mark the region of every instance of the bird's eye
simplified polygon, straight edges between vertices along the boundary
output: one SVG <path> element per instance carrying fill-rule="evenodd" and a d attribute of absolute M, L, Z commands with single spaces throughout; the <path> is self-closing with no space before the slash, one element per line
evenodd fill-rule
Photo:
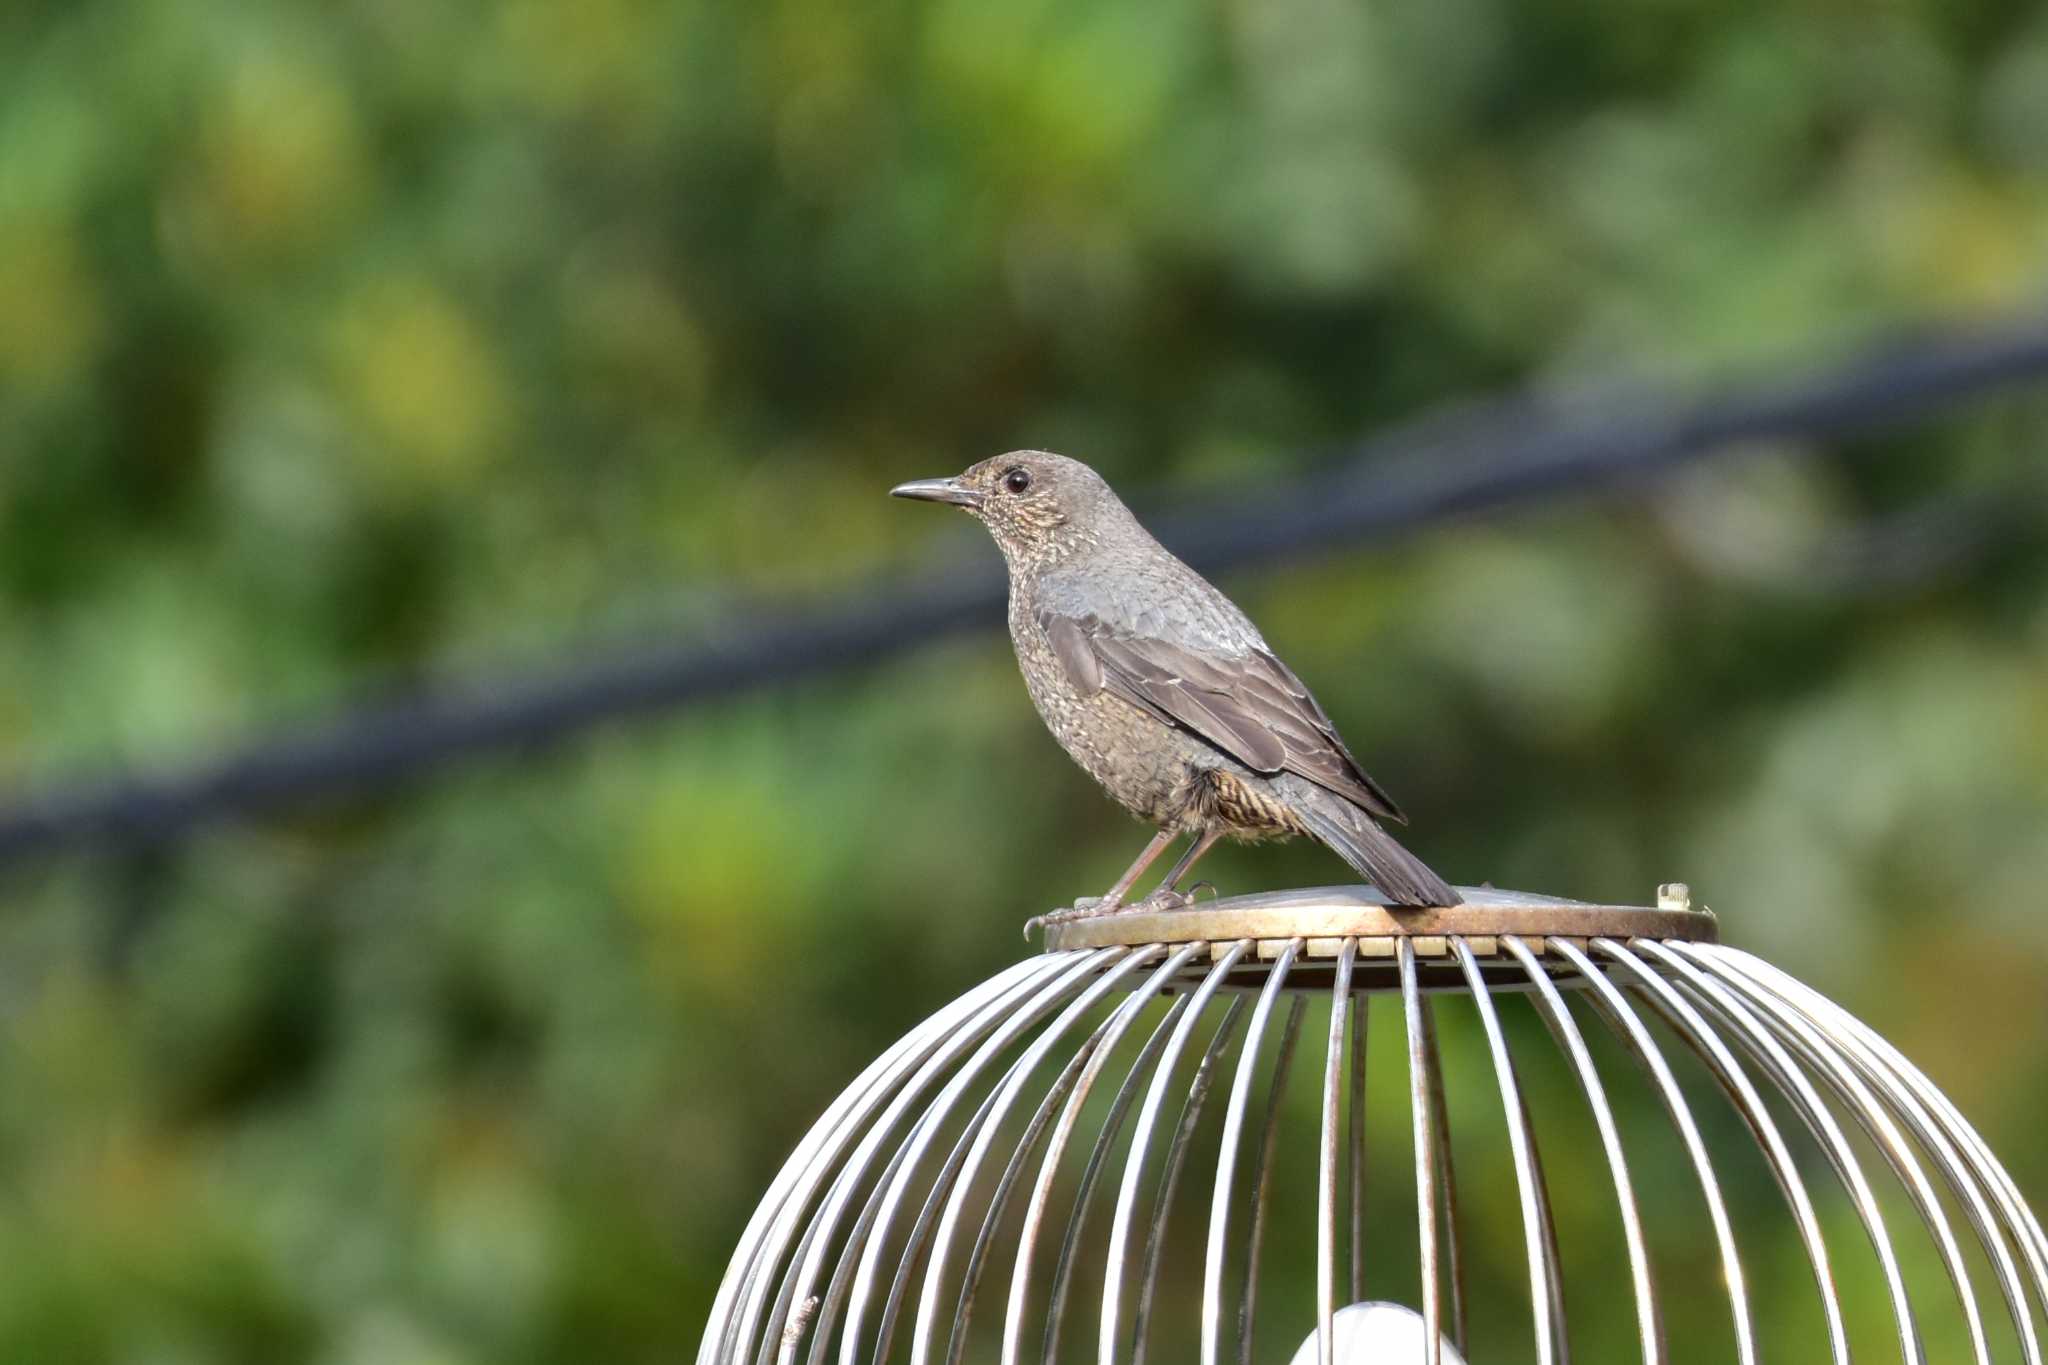
<path fill-rule="evenodd" d="M 1012 494 L 1021 494 L 1028 490 L 1032 482 L 1030 473 L 1021 467 L 1008 470 L 1003 478 L 1004 487 Z"/>

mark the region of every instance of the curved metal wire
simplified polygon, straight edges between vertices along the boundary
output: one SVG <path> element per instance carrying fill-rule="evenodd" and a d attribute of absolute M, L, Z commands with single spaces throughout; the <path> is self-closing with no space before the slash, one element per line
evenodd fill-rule
<path fill-rule="evenodd" d="M 1816 1088 L 1774 1036 L 1734 992 L 1689 959 L 1680 958 L 1686 969 L 1675 978 L 1697 1003 L 1708 1005 L 1733 1031 L 1735 1041 L 1774 1081 L 1818 1142 L 1850 1196 L 1851 1203 L 1878 1258 L 1897 1333 L 1901 1358 L 1908 1365 L 1924 1365 L 1924 1350 L 1896 1251 L 1873 1189 L 1840 1126 Z"/>
<path fill-rule="evenodd" d="M 1124 1119 L 1137 1096 L 1139 1086 L 1157 1060 L 1170 1035 L 1191 1002 L 1187 996 L 1176 999 L 1160 1019 L 1113 1099 L 1078 1185 L 1054 1273 L 1045 1320 L 1043 1362 L 1051 1365 L 1056 1357 L 1072 1273 L 1092 1199 L 1107 1158 L 1120 1133 Z M 1019 1264 L 1029 1263 L 1028 1249 L 1020 1237 Z M 1032 1234 L 1032 1224 L 1027 1222 L 1024 1236 Z"/>
<path fill-rule="evenodd" d="M 1811 1020 L 1727 962 L 1710 956 L 1702 961 L 1725 982 L 1742 994 L 1775 1032 L 1825 1080 L 1866 1133 L 1873 1139 L 1902 1182 L 1935 1243 L 1963 1316 L 1976 1365 L 1990 1365 L 1990 1348 L 1977 1298 L 1953 1228 L 1925 1169 L 1888 1109 L 1878 1099 L 1841 1052 Z"/>
<path fill-rule="evenodd" d="M 998 1226 L 1008 1208 L 1025 1166 L 1050 1127 L 1055 1107 L 1063 1107 L 1091 1060 L 1106 1044 L 1116 1020 L 1107 1020 L 1064 1067 L 1039 1104 L 997 1182 L 967 1261 L 948 1339 L 945 1359 L 948 1365 L 959 1365 L 966 1348 L 966 1339 L 972 1311 Z M 1001 1117 L 995 1105 L 974 1120 L 982 1133 L 990 1133 Z M 965 1182 L 955 1180 L 954 1202 L 963 1199 Z M 1029 1057 L 1018 1065 L 1028 1065 Z"/>
<path fill-rule="evenodd" d="M 1057 1169 L 1090 1092 L 1114 1048 L 1153 996 L 1177 975 L 1202 946 L 1190 943 L 1171 955 L 1155 970 L 1149 980 L 1112 1014 L 1088 1050 L 1086 1065 L 1071 1089 L 1034 1183 L 1017 1248 L 1006 1311 L 1002 1358 L 1005 1365 L 1014 1365 L 1019 1356 L 1033 1251 Z M 994 1201 L 983 1235 L 992 1229 L 1002 1201 Z M 964 1318 L 955 1328 L 955 1337 L 964 1350 Z M 1028 1148 L 1021 1143 L 1017 1155 L 1022 1156 Z M 949 1360 L 959 1357 L 949 1349 Z"/>
<path fill-rule="evenodd" d="M 1201 1320 L 1201 1365 L 1216 1365 L 1220 1343 L 1225 1245 L 1238 1149 L 1252 1080 L 1257 1068 L 1259 1046 L 1274 1006 L 1303 941 L 1295 938 L 1284 945 L 1268 973 L 1267 981 L 1258 998 L 1241 1050 L 1229 1097 L 1212 1194 L 1210 1223 L 1205 1255 Z M 1112 1365 L 1106 1353 L 1101 1365 Z"/>
<path fill-rule="evenodd" d="M 1819 1220 L 1791 1150 L 1755 1086 L 1728 1047 L 1684 996 L 1642 961 L 1635 952 L 1645 952 L 1677 969 L 1681 964 L 1666 956 L 1662 945 L 1637 940 L 1627 951 L 1604 939 L 1595 947 L 1629 974 L 1639 992 L 1709 1068 L 1763 1150 L 1773 1174 L 1787 1198 L 1821 1298 L 1833 1365 L 1849 1365 L 1850 1355 L 1846 1324 Z"/>
<path fill-rule="evenodd" d="M 2024 1235 L 2007 1221 L 2004 1208 L 1993 1209 L 1998 1197 L 1994 1183 L 1981 1168 L 1975 1153 L 1967 1149 L 1936 1111 L 1862 1035 L 1864 1031 L 1824 997 L 1754 959 L 1726 955 L 1724 965 L 1743 974 L 1806 1015 L 1861 1077 L 1880 1090 L 1887 1108 L 1911 1129 L 1915 1138 L 1933 1159 L 1961 1201 L 1982 1247 L 1998 1277 L 2001 1292 L 2027 1365 L 2041 1365 L 2041 1348 L 2027 1301 L 2027 1293 L 2006 1237 L 2024 1245 Z"/>
<path fill-rule="evenodd" d="M 1135 969 L 1153 950 L 1141 950 L 1098 974 L 1096 980 L 1066 1007 L 1057 1020 L 1034 1042 L 1003 1083 L 989 1117 L 981 1123 L 937 1229 L 930 1251 L 912 1339 L 912 1358 L 920 1365 L 927 1361 L 937 1319 L 939 1292 L 947 1261 L 947 1252 L 971 1191 L 974 1177 L 992 1145 L 1002 1120 L 1029 1077 L 1069 1028 L 1125 975 Z"/>
<path fill-rule="evenodd" d="M 1437 1144 L 1433 1095 L 1433 1055 L 1425 1006 L 1420 991 L 1416 959 L 1412 943 L 1404 937 L 1396 942 L 1396 953 L 1407 1038 L 1419 1236 L 1418 1240 L 1425 1339 L 1425 1365 L 1442 1365 L 1442 1293 L 1439 1249 Z"/>
<path fill-rule="evenodd" d="M 1334 1365 L 1335 1342 L 1333 1321 L 1337 1306 L 1335 1301 L 1338 1144 L 1338 1112 L 1342 1102 L 1342 1065 L 1345 1040 L 1352 1006 L 1351 983 L 1357 948 L 1356 937 L 1344 939 L 1333 978 L 1322 1097 L 1317 1194 L 1317 1365 Z"/>
<path fill-rule="evenodd" d="M 1245 1268 L 1237 1318 L 1239 1365 L 1251 1365 L 1257 1306 L 1258 1271 L 1265 1238 L 1275 1158 L 1277 1153 L 1282 1106 L 1308 1001 L 1306 994 L 1295 994 L 1273 1064 L 1251 1190 L 1251 1212 L 1246 1244 Z"/>
<path fill-rule="evenodd" d="M 1239 994 L 1231 1003 L 1201 1059 L 1166 1156 L 1145 1249 L 1142 1285 L 1138 1298 L 1133 1330 L 1132 1365 L 1143 1365 L 1159 1273 L 1167 1245 L 1167 1228 L 1188 1148 L 1208 1102 L 1219 1057 L 1235 1033 L 1236 1026 L 1246 1013 L 1248 998 Z"/>
<path fill-rule="evenodd" d="M 1529 1268 L 1535 1352 L 1538 1365 L 1555 1365 L 1555 1345 L 1559 1332 L 1551 1312 L 1555 1299 L 1552 1286 L 1553 1267 L 1547 1254 L 1531 1154 L 1533 1142 L 1519 1086 L 1498 1017 L 1474 956 L 1463 940 L 1453 938 L 1450 945 L 1474 991 L 1474 999 L 1489 1048 L 1506 1118 L 1520 1201 L 1526 1254 Z"/>
<path fill-rule="evenodd" d="M 905 1140 L 878 1214 L 876 1231 L 866 1238 L 853 1283 L 841 1350 L 842 1365 L 854 1365 L 863 1318 L 886 1239 L 880 1232 L 889 1227 L 926 1152 L 937 1138 L 947 1117 L 975 1080 L 1012 1042 L 1072 995 L 1086 988 L 1087 979 L 1126 955 L 1120 948 L 1114 956 L 1086 955 L 1030 995 L 1019 1008 L 1009 1008 L 1011 1000 L 998 1001 L 977 1023 L 980 1042 L 972 1056 L 946 1081 Z M 899 1099 L 906 1106 L 933 1078 L 933 1066 L 951 1055 L 936 1055 Z M 861 1173 L 862 1162 L 852 1161 L 835 1187 L 834 1204 L 843 1203 Z M 803 1283 L 813 1282 L 828 1239 L 820 1239 L 804 1262 Z M 877 1140 L 889 1131 L 894 1103 L 870 1136 Z M 903 1253 L 905 1264 L 922 1251 L 921 1238 L 913 1238 Z M 886 1355 L 889 1333 L 885 1330 L 876 1352 L 878 1359 Z M 942 1191 L 935 1184 L 931 1197 L 937 1198 Z M 900 1300 L 892 1290 L 892 1304 Z"/>
<path fill-rule="evenodd" d="M 1421 1001 L 1422 1038 L 1427 1054 L 1427 1072 L 1432 1134 L 1435 1147 L 1445 1260 L 1448 1266 L 1450 1337 L 1461 1352 L 1467 1347 L 1468 1323 L 1464 1245 L 1460 1235 L 1458 1186 L 1450 1117 L 1433 1003 L 1426 994 Z"/>
<path fill-rule="evenodd" d="M 1991 1211 L 1945 1135 L 1923 1120 L 1910 1098 L 1888 1092 L 1882 1104 L 1866 1083 L 1866 1074 L 1874 1074 L 1882 1088 L 1882 1072 L 1866 1072 L 1853 1063 L 1853 1040 L 1833 1039 L 1786 997 L 1781 996 L 1727 955 L 1711 961 L 1723 980 L 1740 983 L 1748 998 L 1849 1104 L 1849 1109 L 1879 1146 L 1905 1184 L 1942 1257 L 1970 1338 L 1970 1351 L 1980 1365 L 1991 1364 L 1991 1347 L 1956 1235 L 1936 1190 L 1894 1118 L 1896 1114 L 1912 1126 L 1963 1201 L 1999 1274 L 1999 1283 L 2009 1306 L 2017 1301 L 2017 1270 L 1992 1225 Z M 2030 1324 L 2020 1337 L 2038 1353 Z"/>
<path fill-rule="evenodd" d="M 893 1095 L 906 1076 L 952 1040 L 962 1051 L 968 1044 L 955 1036 L 962 1022 L 985 1015 L 993 1002 L 1005 1001 L 1079 954 L 1022 961 L 954 1000 L 889 1048 L 836 1099 L 797 1146 L 755 1210 L 714 1299 L 710 1323 L 699 1353 L 700 1365 L 740 1359 L 757 1326 L 761 1309 L 752 1300 L 764 1269 L 786 1242 L 789 1230 L 840 1154 L 870 1133 L 869 1116 Z"/>
<path fill-rule="evenodd" d="M 1350 1251 L 1349 1256 L 1349 1300 L 1355 1303 L 1365 1300 L 1365 1247 L 1364 1224 L 1368 1171 L 1366 1120 L 1366 1095 L 1369 1031 L 1368 1001 L 1360 1001 L 1351 1014 L 1349 1140 Z"/>
<path fill-rule="evenodd" d="M 813 1224 L 820 1230 L 834 1227 L 872 1158 L 916 1099 L 962 1054 L 1000 1031 L 1020 1032 L 1049 1008 L 1061 992 L 1075 988 L 1096 963 L 1112 960 L 1100 950 L 1050 958 L 1012 980 L 1007 974 L 996 979 L 1004 988 L 984 996 L 970 992 L 972 1014 L 955 1027 L 936 1032 L 926 1041 L 919 1030 L 920 1046 L 902 1058 L 885 1080 L 902 1083 L 890 1093 L 877 1086 L 870 1098 L 887 1101 L 879 1116 L 864 1128 L 850 1126 L 827 1134 L 824 1149 L 815 1154 L 769 1227 L 762 1251 L 786 1244 L 812 1194 L 829 1172 L 829 1159 L 857 1136 L 858 1142 L 833 1181 Z M 751 1353 L 738 1348 L 756 1337 L 775 1261 L 765 1253 L 750 1265 L 731 1360 L 746 1360 Z M 779 1299 L 809 1313 L 809 1293 L 796 1293 L 796 1286 L 814 1283 L 831 1236 L 811 1233 L 807 1251 L 789 1265 L 789 1290 Z M 758 1349 L 764 1353 L 788 1333 L 760 1332 Z M 962 1090 L 980 1065 L 972 1062 L 955 1080 Z M 914 1068 L 905 1080 L 901 1072 Z"/>
<path fill-rule="evenodd" d="M 1592 990 L 1590 998 L 1622 1041 L 1648 1072 L 1681 1137 L 1698 1176 L 1718 1245 L 1736 1340 L 1738 1360 L 1744 1365 L 1755 1365 L 1759 1351 L 1744 1271 L 1736 1248 L 1732 1223 L 1710 1155 L 1683 1091 L 1651 1035 L 1625 997 L 1576 946 L 1564 939 L 1552 938 L 1548 947 L 1578 970 Z"/>
<path fill-rule="evenodd" d="M 1364 1299 L 1373 1229 L 1367 1213 L 1368 997 L 1396 993 L 1406 1026 L 1408 1120 L 1413 1136 L 1421 1359 L 1436 1364 L 1465 1349 L 1466 1317 L 1495 1300 L 1468 1300 L 1464 1262 L 1494 1266 L 1510 1245 L 1526 1273 L 1535 1361 L 1568 1365 L 1570 1344 L 1555 1218 L 1532 1113 L 1555 1099 L 1522 1083 L 1506 1017 L 1521 994 L 1544 1025 L 1599 1136 L 1569 1155 L 1578 1186 L 1612 1193 L 1643 1365 L 1668 1361 L 1649 1234 L 1614 1079 L 1596 1067 L 1574 992 L 1605 1022 L 1668 1117 L 1699 1180 L 1740 1362 L 1753 1365 L 1770 1345 L 1756 1323 L 1725 1182 L 1695 1105 L 1662 1051 L 1675 1039 L 1742 1123 L 1775 1183 L 1818 1294 L 1830 1365 L 1851 1362 L 1850 1307 L 1823 1231 L 1826 1202 L 1858 1218 L 1882 1273 L 1865 1300 L 1888 1307 L 1904 1365 L 1923 1365 L 1920 1324 L 1872 1173 L 1891 1176 L 1932 1240 L 1973 1365 L 1987 1365 L 2009 1341 L 2022 1365 L 2045 1365 L 2041 1322 L 2048 1319 L 2048 1235 L 1986 1143 L 1929 1079 L 1872 1030 L 1777 967 L 1711 942 L 1500 932 L 1475 936 L 1330 937 L 1115 945 L 1045 954 L 1007 969 L 939 1010 L 865 1068 L 798 1143 L 747 1224 L 716 1294 L 697 1365 L 791 1365 L 1053 1361 L 1085 1267 L 1102 1260 L 1096 1359 L 1144 1365 L 1154 1331 L 1194 1336 L 1204 1365 L 1224 1357 L 1227 1302 L 1236 1304 L 1234 1361 L 1251 1361 L 1276 1207 L 1274 1178 L 1300 1153 L 1315 1157 L 1312 1312 L 1305 1322 L 1265 1323 L 1319 1365 L 1339 1365 L 1341 1334 Z M 1519 1212 L 1463 1210 L 1454 1161 L 1490 1151 L 1480 1130 L 1452 1135 L 1445 1077 L 1477 1064 L 1497 1094 Z M 1314 1106 L 1284 1102 L 1297 1044 L 1314 1009 L 1324 1044 Z M 1209 1209 L 1202 1238 L 1169 1235 L 1178 1193 L 1193 1178 Z M 1200 1274 L 1199 1311 L 1162 1316 L 1153 1310 L 1160 1286 Z M 1108 1227 L 1091 1214 L 1120 1144 L 1125 1148 Z M 1478 1032 L 1437 1035 L 1436 1009 L 1472 1009 Z M 1004 1289 L 999 1315 L 973 1312 L 989 1275 Z M 1824 1189 L 1802 1160 L 1817 1151 L 1836 1181 Z M 1216 1142 L 1215 1170 L 1196 1173 L 1188 1157 Z M 1627 1313 L 1620 1296 L 1595 1290 L 1583 1303 Z M 1854 1130 L 1884 1159 L 1866 1172 Z"/>
<path fill-rule="evenodd" d="M 1653 1365 L 1664 1360 L 1665 1342 L 1639 1207 L 1621 1143 L 1619 1127 L 1586 1044 L 1557 987 L 1531 951 L 1518 937 L 1503 937 L 1501 944 L 1520 963 L 1533 988 L 1538 1012 L 1570 1062 L 1593 1113 L 1614 1186 L 1626 1244 L 1636 1305 L 1638 1334 L 1645 1365 Z M 1556 1276 L 1553 1232 L 1551 1281 L 1548 1287 L 1554 1294 L 1562 1291 Z M 1561 1340 L 1565 1333 L 1560 1313 L 1557 1328 Z M 1477 976 L 1475 962 L 1468 967 L 1468 975 Z"/>
<path fill-rule="evenodd" d="M 1170 1078 L 1192 1032 L 1193 1024 L 1239 961 L 1254 947 L 1248 938 L 1230 946 L 1195 990 L 1193 1001 L 1174 1030 L 1143 1101 L 1121 1182 L 1105 1264 L 1097 1354 L 1102 1365 L 1114 1365 L 1130 1227 L 1135 1207 L 1139 1180 Z"/>

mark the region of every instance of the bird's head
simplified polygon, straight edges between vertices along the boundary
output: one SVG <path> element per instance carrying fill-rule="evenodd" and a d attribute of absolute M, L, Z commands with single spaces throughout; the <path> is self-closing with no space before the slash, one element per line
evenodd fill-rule
<path fill-rule="evenodd" d="M 958 505 L 984 523 L 1012 566 L 1038 566 L 1057 561 L 1096 542 L 1108 526 L 1130 519 L 1127 510 L 1102 478 L 1084 463 L 1049 452 L 1022 450 L 987 459 L 950 478 L 918 480 L 893 488 L 894 496 Z"/>

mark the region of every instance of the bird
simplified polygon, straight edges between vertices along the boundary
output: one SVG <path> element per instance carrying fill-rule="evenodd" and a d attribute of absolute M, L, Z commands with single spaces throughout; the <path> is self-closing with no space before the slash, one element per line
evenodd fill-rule
<path fill-rule="evenodd" d="M 1392 907 L 1448 907 L 1462 902 L 1455 889 L 1385 832 L 1382 821 L 1407 822 L 1392 798 L 1360 767 L 1322 706 L 1234 603 L 1149 534 L 1101 476 L 1081 461 L 1041 450 L 1019 450 L 978 462 L 956 476 L 900 483 L 891 495 L 960 507 L 986 526 L 1008 565 L 1008 625 L 1026 688 L 1044 723 L 1070 756 L 1120 804 L 1159 831 L 1108 892 L 1033 923 L 1111 914 L 1128 908 L 1173 909 L 1190 903 L 1180 884 L 1198 860 L 1225 836 L 1248 842 L 1308 835 L 1330 848 L 1377 888 Z M 1147 869 L 1182 835 L 1191 841 L 1155 893 L 1134 904 L 1129 895 Z"/>

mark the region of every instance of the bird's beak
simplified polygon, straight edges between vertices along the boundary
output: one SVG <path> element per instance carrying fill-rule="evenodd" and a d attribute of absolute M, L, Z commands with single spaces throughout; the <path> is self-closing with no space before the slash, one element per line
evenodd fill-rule
<path fill-rule="evenodd" d="M 971 509 L 979 506 L 984 498 L 981 492 L 960 482 L 957 478 L 937 478 L 910 481 L 890 489 L 891 496 L 957 505 Z"/>

